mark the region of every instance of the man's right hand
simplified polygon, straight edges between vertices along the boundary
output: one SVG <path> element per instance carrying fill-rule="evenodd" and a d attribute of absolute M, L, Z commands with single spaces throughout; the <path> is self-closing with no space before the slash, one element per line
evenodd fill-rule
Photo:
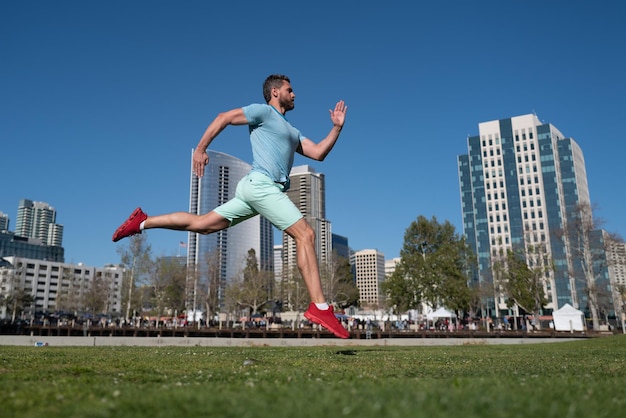
<path fill-rule="evenodd" d="M 197 177 L 203 177 L 205 166 L 209 163 L 209 159 L 208 155 L 206 151 L 201 151 L 197 148 L 193 155 L 193 170 Z"/>

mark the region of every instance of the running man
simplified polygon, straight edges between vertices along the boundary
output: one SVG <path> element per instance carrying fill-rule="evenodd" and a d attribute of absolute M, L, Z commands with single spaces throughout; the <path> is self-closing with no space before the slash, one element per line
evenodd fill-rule
<path fill-rule="evenodd" d="M 316 143 L 304 136 L 286 120 L 285 114 L 294 108 L 295 95 L 288 77 L 284 75 L 269 75 L 263 84 L 263 93 L 266 104 L 253 104 L 221 113 L 211 122 L 199 142 L 192 157 L 193 171 L 198 177 L 202 177 L 209 158 L 206 149 L 224 128 L 230 125 L 248 125 L 253 157 L 252 169 L 238 184 L 234 198 L 206 214 L 198 215 L 185 212 L 178 212 L 150 217 L 138 207 L 113 235 L 114 242 L 129 236 L 140 234 L 142 230 L 156 228 L 187 231 L 205 234 L 216 232 L 260 214 L 295 240 L 297 256 L 297 264 L 308 290 L 311 302 L 304 315 L 309 320 L 326 328 L 340 338 L 349 338 L 349 333 L 334 315 L 333 307 L 328 305 L 323 294 L 315 249 L 315 234 L 298 209 L 284 193 L 289 187 L 289 176 L 293 163 L 295 152 L 317 161 L 323 161 L 335 144 L 344 125 L 347 107 L 342 100 L 337 102 L 334 109 L 329 110 L 332 128 L 324 139 Z"/>

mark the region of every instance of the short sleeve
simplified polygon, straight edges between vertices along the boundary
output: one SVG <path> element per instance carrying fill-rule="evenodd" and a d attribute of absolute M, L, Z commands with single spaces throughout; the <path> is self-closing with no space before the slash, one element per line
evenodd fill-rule
<path fill-rule="evenodd" d="M 263 122 L 267 118 L 268 114 L 271 110 L 268 105 L 258 104 L 251 104 L 242 108 L 247 121 L 249 125 L 257 125 Z"/>

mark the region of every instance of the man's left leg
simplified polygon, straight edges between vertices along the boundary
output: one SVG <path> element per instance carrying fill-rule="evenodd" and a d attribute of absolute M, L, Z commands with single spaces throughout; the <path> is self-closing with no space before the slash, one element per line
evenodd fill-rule
<path fill-rule="evenodd" d="M 295 240 L 297 264 L 306 285 L 312 302 L 315 303 L 325 303 L 325 298 L 322 290 L 319 270 L 315 248 L 315 234 L 313 230 L 305 220 L 302 218 L 284 231 Z"/>
<path fill-rule="evenodd" d="M 303 218 L 299 210 L 284 192 L 269 177 L 259 173 L 252 173 L 241 183 L 241 198 L 262 215 L 278 228 L 282 230 L 295 240 L 297 264 L 307 288 L 312 302 L 304 315 L 308 319 L 327 328 L 340 338 L 348 338 L 349 334 L 337 319 L 334 314 L 333 308 L 326 304 L 322 289 L 319 270 L 315 248 L 315 234 L 313 230 Z"/>
<path fill-rule="evenodd" d="M 318 308 L 318 304 L 325 304 L 325 298 L 322 289 L 321 282 L 315 249 L 315 233 L 305 220 L 302 218 L 284 231 L 295 240 L 296 246 L 296 255 L 298 267 L 304 280 L 311 298 L 311 303 L 304 316 L 311 321 L 321 325 L 329 330 L 339 338 L 349 338 L 349 333 L 334 315 L 334 311 L 332 305 L 325 309 Z"/>

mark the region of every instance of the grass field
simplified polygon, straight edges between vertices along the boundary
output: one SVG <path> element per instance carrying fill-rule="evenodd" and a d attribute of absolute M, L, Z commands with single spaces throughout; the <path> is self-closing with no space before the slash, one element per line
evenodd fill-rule
<path fill-rule="evenodd" d="M 626 415 L 626 336 L 615 336 L 573 342 L 521 345 L 479 345 L 428 347 L 309 347 L 305 348 L 271 347 L 30 347 L 0 346 L 0 417 L 238 417 L 382 417 L 508 417 L 562 418 L 618 417 Z"/>

